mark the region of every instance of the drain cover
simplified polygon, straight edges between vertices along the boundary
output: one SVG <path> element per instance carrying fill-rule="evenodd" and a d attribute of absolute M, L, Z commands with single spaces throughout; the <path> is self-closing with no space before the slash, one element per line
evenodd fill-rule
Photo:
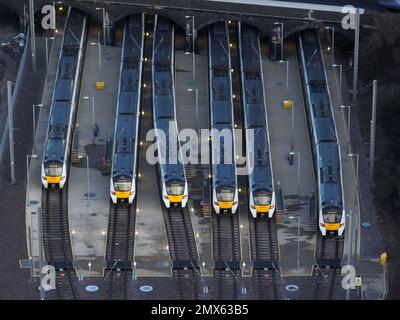
<path fill-rule="evenodd" d="M 85 287 L 85 290 L 88 292 L 95 292 L 99 290 L 99 287 L 95 285 L 89 285 Z"/>
<path fill-rule="evenodd" d="M 371 224 L 368 222 L 363 222 L 362 225 L 362 227 L 366 228 L 370 226 Z"/>
<path fill-rule="evenodd" d="M 92 198 L 96 196 L 96 193 L 94 193 L 90 192 L 89 195 L 90 198 Z M 85 193 L 84 196 L 87 197 L 88 195 L 88 193 Z"/>
<path fill-rule="evenodd" d="M 140 291 L 145 292 L 149 292 L 153 291 L 153 287 L 148 285 L 145 285 L 140 287 Z"/>
<path fill-rule="evenodd" d="M 290 292 L 294 292 L 299 290 L 299 287 L 296 285 L 295 285 L 289 284 L 291 285 L 287 285 L 285 288 L 285 290 Z"/>
<path fill-rule="evenodd" d="M 38 201 L 37 200 L 34 200 L 30 201 L 30 204 L 33 205 L 37 205 L 38 203 Z"/>
<path fill-rule="evenodd" d="M 367 291 L 365 294 L 365 295 L 368 299 L 375 300 L 381 299 L 381 294 L 379 292 L 373 291 Z"/>

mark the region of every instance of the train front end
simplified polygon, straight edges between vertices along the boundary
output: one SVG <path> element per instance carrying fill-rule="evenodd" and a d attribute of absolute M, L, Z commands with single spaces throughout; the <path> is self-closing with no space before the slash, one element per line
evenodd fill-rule
<path fill-rule="evenodd" d="M 229 186 L 224 186 L 219 188 L 214 188 L 213 193 L 213 205 L 214 209 L 217 214 L 222 213 L 235 213 L 237 209 L 238 205 L 238 192 L 236 188 Z"/>
<path fill-rule="evenodd" d="M 255 218 L 260 215 L 268 215 L 269 218 L 272 218 L 275 211 L 275 193 L 268 190 L 260 190 L 262 191 L 257 191 L 250 193 L 250 210 L 252 214 L 253 217 Z"/>
<path fill-rule="evenodd" d="M 42 163 L 41 170 L 41 176 L 42 184 L 44 188 L 55 187 L 63 188 L 66 181 L 66 168 L 64 163 L 63 162 L 53 161 L 50 161 Z"/>
<path fill-rule="evenodd" d="M 319 228 L 323 236 L 331 235 L 336 236 L 342 236 L 345 228 L 345 216 L 344 212 L 342 208 L 337 206 L 331 206 L 327 207 L 323 207 L 320 211 L 319 214 Z"/>
<path fill-rule="evenodd" d="M 188 198 L 188 187 L 185 179 L 176 179 L 172 180 L 163 182 L 162 191 L 162 197 L 166 207 L 168 208 L 175 207 L 180 207 L 184 208 L 186 206 Z"/>
<path fill-rule="evenodd" d="M 120 175 L 111 178 L 110 189 L 110 195 L 113 203 L 115 204 L 123 202 L 127 202 L 132 205 L 134 199 L 136 190 L 135 189 L 135 185 L 133 177 L 124 175 Z"/>

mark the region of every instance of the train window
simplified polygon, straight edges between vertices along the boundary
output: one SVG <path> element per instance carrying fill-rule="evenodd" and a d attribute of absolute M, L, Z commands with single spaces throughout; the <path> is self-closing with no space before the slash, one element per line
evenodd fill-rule
<path fill-rule="evenodd" d="M 228 188 L 224 188 L 220 190 L 217 190 L 216 194 L 217 196 L 217 200 L 219 201 L 226 202 L 230 202 L 234 200 L 234 189 Z"/>
<path fill-rule="evenodd" d="M 269 205 L 271 202 L 271 193 L 269 192 L 261 192 L 253 195 L 254 203 L 256 205 Z"/>
<path fill-rule="evenodd" d="M 337 183 L 339 182 L 340 170 L 338 167 L 331 166 L 328 166 L 320 168 L 321 180 L 322 183 Z"/>
<path fill-rule="evenodd" d="M 325 223 L 327 223 L 336 224 L 341 222 L 342 214 L 340 210 L 336 208 L 328 208 L 323 210 L 323 219 Z"/>
<path fill-rule="evenodd" d="M 46 176 L 54 177 L 58 177 L 62 175 L 62 164 L 58 163 L 49 163 L 44 165 L 46 166 L 44 167 Z"/>
<path fill-rule="evenodd" d="M 114 182 L 114 187 L 115 191 L 129 191 L 131 190 L 132 182 L 130 181 L 118 181 Z"/>
<path fill-rule="evenodd" d="M 171 183 L 167 184 L 167 194 L 170 195 L 182 195 L 184 192 L 184 187 L 183 183 L 177 182 L 173 182 L 175 183 Z"/>

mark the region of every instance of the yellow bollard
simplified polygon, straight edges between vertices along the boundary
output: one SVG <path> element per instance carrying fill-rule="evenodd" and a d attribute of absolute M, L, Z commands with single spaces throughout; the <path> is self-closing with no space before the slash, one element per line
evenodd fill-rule
<path fill-rule="evenodd" d="M 286 109 L 291 109 L 293 106 L 293 100 L 284 100 L 283 103 L 283 108 Z"/>
<path fill-rule="evenodd" d="M 381 254 L 380 257 L 380 264 L 383 266 L 385 266 L 387 262 L 387 253 L 385 252 Z"/>
<path fill-rule="evenodd" d="M 104 90 L 105 88 L 105 82 L 103 81 L 97 81 L 96 84 L 96 89 L 99 90 Z"/>

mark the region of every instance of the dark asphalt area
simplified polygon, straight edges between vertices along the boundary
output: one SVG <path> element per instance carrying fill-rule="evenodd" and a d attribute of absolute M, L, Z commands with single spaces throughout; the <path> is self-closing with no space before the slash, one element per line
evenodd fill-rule
<path fill-rule="evenodd" d="M 14 133 L 15 147 L 16 185 L 10 185 L 9 149 L 7 144 L 3 157 L 0 163 L 0 255 L 1 259 L 0 268 L 0 299 L 37 299 L 38 295 L 30 278 L 30 269 L 19 269 L 19 259 L 27 259 L 27 247 L 25 227 L 26 155 L 30 153 L 32 146 L 32 104 L 40 103 L 45 77 L 45 40 L 41 38 L 37 40 L 38 75 L 33 75 L 31 71 L 31 60 L 29 56 L 20 90 L 14 111 Z"/>

